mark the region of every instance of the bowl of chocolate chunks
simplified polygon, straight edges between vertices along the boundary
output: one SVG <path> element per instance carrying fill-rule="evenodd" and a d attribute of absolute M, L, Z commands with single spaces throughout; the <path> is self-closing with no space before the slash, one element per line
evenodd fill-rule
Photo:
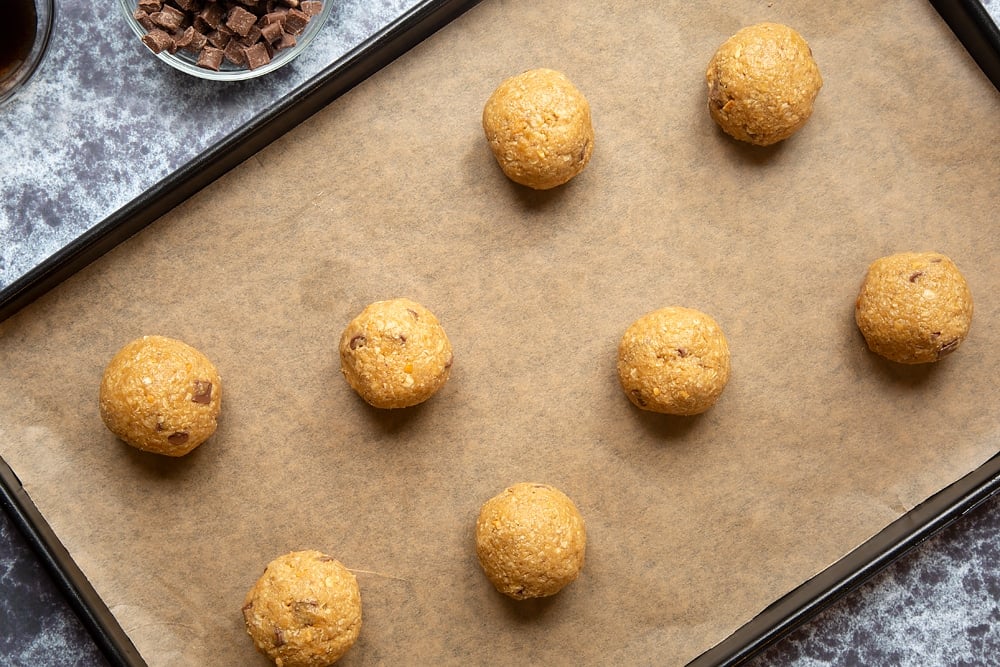
<path fill-rule="evenodd" d="M 281 67 L 300 55 L 319 32 L 331 12 L 334 0 L 119 0 L 131 28 L 143 45 L 159 59 L 179 70 L 200 78 L 227 81 L 244 80 L 264 75 Z"/>

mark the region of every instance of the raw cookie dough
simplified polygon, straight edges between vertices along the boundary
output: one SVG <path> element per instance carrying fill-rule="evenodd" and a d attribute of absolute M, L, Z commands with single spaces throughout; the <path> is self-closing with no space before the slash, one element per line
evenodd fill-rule
<path fill-rule="evenodd" d="M 947 256 L 934 252 L 906 252 L 877 259 L 869 267 L 856 301 L 855 319 L 870 349 L 889 360 L 906 364 L 934 362 L 956 350 L 968 334 L 973 313 L 973 300 L 968 285 L 956 266 Z"/>
<path fill-rule="evenodd" d="M 589 104 L 580 91 L 560 72 L 542 68 L 527 71 L 504 80 L 486 102 L 483 113 L 483 127 L 491 149 L 502 170 L 511 180 L 534 189 L 545 190 L 564 184 L 583 170 L 590 158 L 593 149 L 594 135 Z"/>
<path fill-rule="evenodd" d="M 142 450 L 170 456 L 182 456 L 201 444 L 215 432 L 221 405 L 221 380 L 215 367 L 202 353 L 181 341 L 161 336 L 144 336 L 127 344 L 116 353 L 104 370 L 99 393 L 100 414 L 107 427 L 117 436 L 130 445 Z"/>
<path fill-rule="evenodd" d="M 452 348 L 448 338 L 435 316 L 423 306 L 409 299 L 400 298 L 372 303 L 350 322 L 343 332 L 339 346 L 342 372 L 352 388 L 367 402 L 376 408 L 399 408 L 412 406 L 427 400 L 443 386 L 448 379 L 453 360 Z"/>
<path fill-rule="evenodd" d="M 559 490 L 544 484 L 520 483 L 510 487 L 484 504 L 477 519 L 475 539 L 478 559 L 487 577 L 499 592 L 515 599 L 524 599 L 551 596 L 576 579 L 584 563 L 586 540 L 584 520 L 573 502 Z"/>
<path fill-rule="evenodd" d="M 246 628 L 257 650 L 271 658 L 280 667 L 324 667 L 337 661 L 350 649 L 358 637 L 362 624 L 360 591 L 354 575 L 335 559 L 314 549 L 285 554 L 273 560 L 246 596 L 242 610 Z"/>
<path fill-rule="evenodd" d="M 813 112 L 813 103 L 823 83 L 819 70 L 806 41 L 794 30 L 781 24 L 763 23 L 741 29 L 721 45 L 710 61 L 706 74 L 708 89 L 708 106 L 711 116 L 724 131 L 736 139 L 762 146 L 770 145 L 789 137 L 802 127 Z"/>
<path fill-rule="evenodd" d="M 705 313 L 684 307 L 666 307 L 645 315 L 631 324 L 625 332 L 619 344 L 617 367 L 621 387 L 631 402 L 641 409 L 677 415 L 694 415 L 705 411 L 714 405 L 728 382 L 730 371 L 730 355 L 726 338 L 716 321 Z"/>

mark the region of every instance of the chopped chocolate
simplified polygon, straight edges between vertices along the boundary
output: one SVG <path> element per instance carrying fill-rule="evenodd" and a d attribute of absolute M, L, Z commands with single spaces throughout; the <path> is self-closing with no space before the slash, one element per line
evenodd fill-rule
<path fill-rule="evenodd" d="M 297 42 L 296 37 L 287 33 L 283 33 L 281 39 L 275 46 L 275 50 L 282 50 L 296 46 Z"/>
<path fill-rule="evenodd" d="M 175 32 L 181 28 L 186 18 L 186 14 L 180 10 L 170 5 L 164 5 L 161 11 L 151 13 L 150 18 L 155 24 L 170 32 Z"/>
<path fill-rule="evenodd" d="M 145 10 L 137 9 L 133 15 L 135 19 L 147 32 L 156 29 L 156 25 L 152 21 L 149 15 Z"/>
<path fill-rule="evenodd" d="M 167 439 L 170 444 L 175 445 L 183 445 L 188 441 L 189 437 L 189 433 L 185 431 L 177 431 L 170 435 Z"/>
<path fill-rule="evenodd" d="M 366 337 L 362 335 L 355 335 L 349 342 L 349 347 L 351 350 L 355 350 L 360 347 L 364 347 L 366 343 Z"/>
<path fill-rule="evenodd" d="M 209 404 L 211 400 L 213 386 L 210 381 L 205 381 L 199 380 L 194 382 L 194 390 L 191 401 L 198 404 Z"/>
<path fill-rule="evenodd" d="M 252 46 L 261 40 L 261 30 L 256 25 L 252 25 L 246 36 L 244 36 L 238 40 L 243 45 L 248 47 Z"/>
<path fill-rule="evenodd" d="M 323 4 L 320 0 L 303 0 L 300 5 L 300 9 L 311 17 L 317 15 L 321 12 Z"/>
<path fill-rule="evenodd" d="M 244 46 L 240 44 L 238 40 L 232 38 L 228 43 L 224 50 L 224 57 L 231 63 L 239 67 L 246 67 L 247 65 L 245 50 Z"/>
<path fill-rule="evenodd" d="M 259 28 L 260 34 L 267 43 L 273 44 L 279 41 L 284 33 L 280 23 L 268 23 Z"/>
<path fill-rule="evenodd" d="M 286 15 L 284 23 L 284 30 L 291 35 L 298 35 L 303 32 L 311 17 L 307 14 L 297 9 L 290 9 Z"/>
<path fill-rule="evenodd" d="M 159 28 L 155 28 L 142 37 L 142 41 L 152 52 L 157 54 L 169 49 L 173 45 L 174 41 L 172 37 L 165 31 Z"/>
<path fill-rule="evenodd" d="M 274 632 L 275 639 L 274 641 L 274 645 L 276 648 L 285 645 L 285 640 L 283 632 L 281 628 L 275 627 Z"/>
<path fill-rule="evenodd" d="M 221 4 L 213 3 L 208 3 L 198 15 L 198 16 L 204 23 L 214 30 L 218 30 L 222 24 L 225 13 L 225 9 Z"/>
<path fill-rule="evenodd" d="M 197 33 L 192 26 L 190 26 L 173 37 L 176 48 L 188 48 L 192 43 Z"/>
<path fill-rule="evenodd" d="M 918 278 L 923 275 L 923 271 L 916 271 L 909 276 L 909 282 L 914 283 L 915 283 Z"/>
<path fill-rule="evenodd" d="M 287 10 L 282 10 L 280 11 L 270 12 L 263 15 L 258 23 L 259 24 L 270 24 L 275 23 L 281 25 L 284 23 Z"/>
<path fill-rule="evenodd" d="M 235 5 L 229 12 L 226 18 L 225 24 L 235 32 L 241 36 L 246 36 L 257 20 L 256 16 L 239 5 Z"/>
<path fill-rule="evenodd" d="M 301 35 L 310 20 L 322 12 L 323 0 L 137 0 L 133 17 L 146 32 L 141 41 L 154 53 L 186 51 L 196 55 L 198 67 L 218 71 L 225 60 L 238 68 L 256 69 L 270 62 L 276 52 L 297 45 L 296 35 Z"/>
<path fill-rule="evenodd" d="M 207 46 L 207 37 L 202 33 L 195 31 L 191 42 L 186 49 L 196 54 L 200 53 Z"/>
<path fill-rule="evenodd" d="M 197 62 L 197 66 L 216 71 L 219 71 L 224 57 L 224 50 L 212 46 L 206 46 L 200 53 Z"/>
<path fill-rule="evenodd" d="M 223 33 L 218 30 L 213 30 L 207 34 L 206 38 L 208 43 L 219 49 L 225 49 L 233 37 L 229 34 Z"/>
<path fill-rule="evenodd" d="M 259 42 L 251 46 L 244 49 L 247 66 L 252 70 L 260 67 L 268 63 L 271 59 L 265 44 Z"/>
<path fill-rule="evenodd" d="M 647 403 L 639 389 L 634 389 L 630 391 L 636 401 L 640 406 L 645 407 Z"/>
<path fill-rule="evenodd" d="M 937 355 L 938 360 L 954 351 L 958 347 L 960 343 L 960 339 L 956 338 L 949 341 L 942 345 L 939 349 Z"/>

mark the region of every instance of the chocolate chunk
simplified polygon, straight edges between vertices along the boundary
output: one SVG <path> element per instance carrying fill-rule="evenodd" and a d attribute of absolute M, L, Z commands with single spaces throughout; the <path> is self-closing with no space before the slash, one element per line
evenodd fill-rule
<path fill-rule="evenodd" d="M 160 11 L 162 8 L 162 0 L 138 0 L 137 9 L 142 11 L 148 14 Z"/>
<path fill-rule="evenodd" d="M 232 39 L 228 43 L 224 50 L 224 55 L 226 60 L 239 67 L 246 67 L 246 59 L 245 48 L 236 39 Z"/>
<path fill-rule="evenodd" d="M 173 39 L 168 33 L 161 29 L 155 28 L 142 37 L 142 41 L 152 52 L 157 54 L 172 47 L 174 43 Z"/>
<path fill-rule="evenodd" d="M 230 34 L 222 32 L 218 30 L 213 30 L 206 35 L 207 42 L 218 49 L 225 49 L 228 45 L 232 38 Z"/>
<path fill-rule="evenodd" d="M 241 36 L 246 36 L 251 28 L 254 27 L 257 20 L 256 16 L 239 5 L 235 5 L 229 12 L 225 21 L 225 25 Z"/>
<path fill-rule="evenodd" d="M 278 42 L 281 38 L 284 32 L 280 23 L 268 23 L 259 28 L 260 33 L 262 38 L 271 44 Z"/>
<path fill-rule="evenodd" d="M 310 17 L 309 15 L 297 9 L 290 9 L 286 15 L 284 23 L 284 31 L 292 35 L 298 35 L 302 33 L 309 21 Z"/>
<path fill-rule="evenodd" d="M 193 27 L 190 26 L 174 37 L 175 47 L 186 49 L 190 47 L 197 33 Z"/>
<path fill-rule="evenodd" d="M 175 445 L 183 445 L 189 440 L 189 436 L 188 432 L 184 431 L 178 431 L 168 436 L 167 440 L 170 444 Z"/>
<path fill-rule="evenodd" d="M 275 639 L 274 644 L 275 647 L 279 647 L 285 645 L 285 640 L 283 632 L 279 627 L 275 627 L 274 632 Z"/>
<path fill-rule="evenodd" d="M 249 47 L 261 40 L 261 30 L 254 24 L 246 35 L 239 39 L 239 41 L 243 46 Z"/>
<path fill-rule="evenodd" d="M 634 389 L 630 392 L 635 399 L 638 404 L 642 407 L 646 407 L 647 403 L 638 389 Z"/>
<path fill-rule="evenodd" d="M 296 46 L 297 40 L 295 36 L 283 32 L 281 40 L 275 45 L 275 49 L 280 51 L 289 48 Z"/>
<path fill-rule="evenodd" d="M 156 29 L 156 25 L 152 21 L 148 13 L 140 9 L 138 9 L 134 12 L 133 17 L 147 32 Z"/>
<path fill-rule="evenodd" d="M 164 5 L 161 11 L 151 13 L 150 18 L 155 24 L 160 26 L 165 30 L 169 32 L 177 32 L 182 26 L 186 17 L 184 13 L 176 8 L 169 5 Z"/>
<path fill-rule="evenodd" d="M 211 382 L 198 380 L 194 384 L 194 391 L 192 395 L 192 402 L 200 404 L 208 404 L 211 402 L 211 398 L 213 386 Z"/>
<path fill-rule="evenodd" d="M 212 3 L 206 5 L 198 15 L 202 21 L 214 30 L 218 30 L 223 23 L 223 19 L 225 15 L 225 8 L 221 5 L 216 3 Z"/>
<path fill-rule="evenodd" d="M 686 349 L 682 348 L 678 348 L 676 351 L 679 357 L 683 358 L 687 356 L 688 356 L 688 352 Z"/>
<path fill-rule="evenodd" d="M 407 312 L 411 314 L 415 320 L 419 319 L 419 316 L 417 312 L 411 309 L 407 308 Z"/>
<path fill-rule="evenodd" d="M 191 43 L 186 48 L 193 53 L 200 54 L 207 44 L 207 37 L 203 34 L 197 31 L 195 31 L 193 35 Z"/>
<path fill-rule="evenodd" d="M 266 46 L 262 43 L 257 43 L 244 49 L 247 66 L 252 70 L 262 66 L 270 62 L 270 56 Z"/>
<path fill-rule="evenodd" d="M 200 2 L 197 0 L 174 0 L 175 4 L 183 10 L 189 12 L 197 12 L 200 8 Z"/>
<path fill-rule="evenodd" d="M 909 276 L 909 282 L 914 283 L 915 283 L 918 278 L 924 274 L 923 271 L 916 271 Z"/>
<path fill-rule="evenodd" d="M 940 359 L 945 356 L 953 352 L 959 346 L 960 340 L 956 338 L 949 341 L 942 345 L 939 349 L 937 354 L 937 358 Z"/>
<path fill-rule="evenodd" d="M 196 63 L 197 66 L 215 71 L 219 71 L 224 57 L 224 50 L 211 46 L 206 46 L 201 52 Z"/>
<path fill-rule="evenodd" d="M 283 10 L 279 11 L 269 12 L 263 15 L 257 25 L 265 24 L 264 25 L 275 23 L 281 25 L 285 24 L 284 23 L 287 10 Z"/>
<path fill-rule="evenodd" d="M 367 341 L 365 336 L 360 334 L 351 338 L 349 342 L 349 348 L 354 351 L 360 347 L 364 347 Z"/>
<path fill-rule="evenodd" d="M 318 15 L 322 10 L 323 3 L 319 0 L 303 0 L 300 4 L 300 9 L 311 17 Z"/>

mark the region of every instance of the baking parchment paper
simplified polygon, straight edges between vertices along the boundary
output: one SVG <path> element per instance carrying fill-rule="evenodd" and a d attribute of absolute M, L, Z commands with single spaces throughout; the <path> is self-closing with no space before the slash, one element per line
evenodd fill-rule
<path fill-rule="evenodd" d="M 712 647 L 766 606 L 998 451 L 998 302 L 996 203 L 1000 200 L 1000 97 L 928 4 L 907 2 L 551 2 L 487 0 L 342 98 L 0 326 L 0 452 L 149 664 L 264 665 L 242 629 L 242 597 L 270 559 L 292 549 L 322 549 L 356 571 L 365 605 L 362 635 L 342 664 L 680 664 Z M 151 332 L 181 338 L 210 356 L 224 377 L 223 414 L 217 435 L 182 460 L 133 451 L 103 429 L 95 401 L 102 368 L 122 343 Z M 707 114 L 704 70 L 714 50 L 735 30 L 763 19 L 788 23 L 809 40 L 825 80 L 813 117 L 797 136 L 767 150 L 738 144 L 718 131 Z M 934 366 L 901 367 L 870 354 L 853 322 L 853 300 L 869 261 L 891 252 L 930 249 L 950 255 L 966 275 L 977 303 L 971 335 L 957 352 Z M 533 192 L 507 181 L 493 161 L 479 127 L 482 104 L 502 78 L 539 65 L 564 71 L 591 101 L 596 133 L 594 157 L 582 175 L 555 191 Z M 480 503 L 517 481 L 547 481 L 569 494 L 586 518 L 589 542 L 583 575 L 553 599 L 516 603 L 495 593 L 478 568 L 471 535 Z M 638 411 L 621 394 L 614 371 L 617 342 L 628 323 L 650 310 L 673 303 L 705 310 L 724 327 L 732 351 L 733 376 L 718 405 L 701 417 L 674 418 Z M 371 300 L 411 296 L 438 314 L 456 349 L 452 378 L 439 394 L 416 409 L 382 412 L 364 405 L 340 376 L 336 345 L 343 326 Z"/>

